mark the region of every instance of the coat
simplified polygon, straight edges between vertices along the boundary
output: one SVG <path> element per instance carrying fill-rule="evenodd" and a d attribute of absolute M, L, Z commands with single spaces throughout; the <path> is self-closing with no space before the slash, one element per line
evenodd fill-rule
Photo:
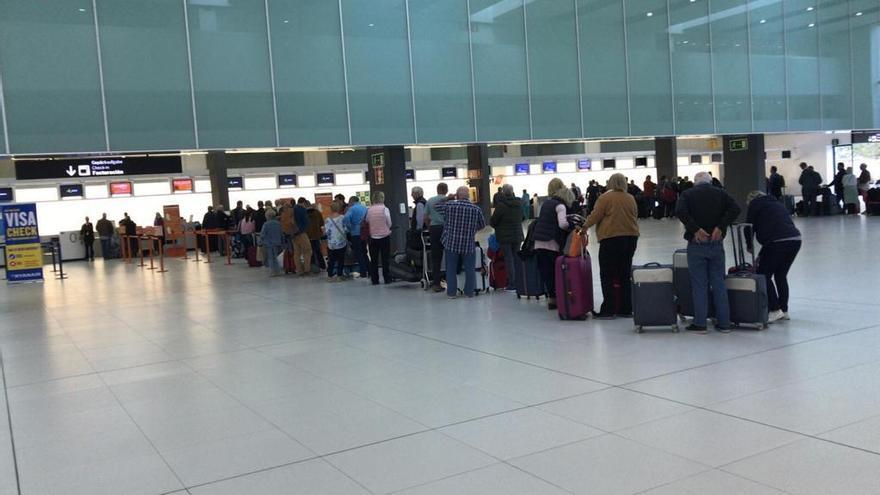
<path fill-rule="evenodd" d="M 499 243 L 506 244 L 512 244 L 521 243 L 524 237 L 522 228 L 523 214 L 523 209 L 521 199 L 516 197 L 501 197 L 498 202 L 494 212 L 490 220 L 490 224 L 495 230 L 495 234 Z"/>

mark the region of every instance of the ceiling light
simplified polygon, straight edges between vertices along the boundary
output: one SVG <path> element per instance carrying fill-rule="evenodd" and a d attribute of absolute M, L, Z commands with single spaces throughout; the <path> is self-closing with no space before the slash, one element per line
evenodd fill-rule
<path fill-rule="evenodd" d="M 647 12 L 646 15 L 648 17 L 652 17 L 654 15 L 653 12 Z"/>
<path fill-rule="evenodd" d="M 806 11 L 813 11 L 814 9 L 814 7 L 812 6 L 808 7 L 807 6 Z"/>
<path fill-rule="evenodd" d="M 811 28 L 815 27 L 815 23 L 811 23 L 807 26 L 810 28 Z"/>
<path fill-rule="evenodd" d="M 858 17 L 863 15 L 863 12 L 858 12 L 854 15 Z"/>
<path fill-rule="evenodd" d="M 766 19 L 761 19 L 759 22 L 760 24 L 764 24 L 766 23 Z"/>
<path fill-rule="evenodd" d="M 81 12 L 86 12 L 86 9 L 84 8 L 79 8 L 78 11 Z"/>

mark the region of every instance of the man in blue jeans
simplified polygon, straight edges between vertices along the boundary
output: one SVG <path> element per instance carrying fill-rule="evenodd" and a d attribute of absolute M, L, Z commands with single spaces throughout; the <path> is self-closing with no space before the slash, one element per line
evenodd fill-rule
<path fill-rule="evenodd" d="M 676 216 L 684 224 L 686 231 L 684 236 L 688 243 L 687 254 L 689 271 L 692 285 L 695 315 L 692 324 L 686 328 L 690 331 L 702 334 L 707 334 L 708 297 L 711 290 L 716 313 L 716 329 L 723 333 L 729 333 L 731 328 L 729 304 L 724 280 L 726 271 L 723 242 L 728 227 L 736 220 L 741 210 L 733 198 L 722 189 L 712 186 L 712 176 L 707 172 L 699 172 L 694 179 L 694 187 L 682 193 L 677 203 Z"/>
<path fill-rule="evenodd" d="M 365 243 L 361 238 L 361 226 L 368 209 L 362 204 L 357 196 L 352 196 L 349 201 L 349 205 L 344 216 L 343 224 L 348 228 L 350 241 L 354 258 L 357 264 L 358 270 L 353 276 L 355 278 L 366 277 L 369 272 L 368 268 Z"/>
<path fill-rule="evenodd" d="M 473 298 L 476 283 L 475 250 L 475 233 L 485 227 L 485 219 L 481 208 L 469 201 L 469 188 L 462 186 L 456 191 L 456 199 L 437 206 L 445 218 L 442 241 L 445 250 L 447 281 L 447 296 L 452 299 L 457 298 L 457 279 L 456 275 L 460 258 L 465 275 L 464 296 Z"/>

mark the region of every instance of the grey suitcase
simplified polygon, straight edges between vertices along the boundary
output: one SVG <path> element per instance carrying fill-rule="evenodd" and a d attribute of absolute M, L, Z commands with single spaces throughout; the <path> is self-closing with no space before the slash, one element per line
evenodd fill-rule
<path fill-rule="evenodd" d="M 745 325 L 753 325 L 760 329 L 767 329 L 769 318 L 767 285 L 765 276 L 751 271 L 756 267 L 754 251 L 752 249 L 750 266 L 746 261 L 746 245 L 752 245 L 750 238 L 753 231 L 751 224 L 737 224 L 731 227 L 731 237 L 734 247 L 734 266 L 739 268 L 726 276 L 725 281 L 729 301 L 731 322 L 736 326 Z"/>
<path fill-rule="evenodd" d="M 473 255 L 475 259 L 474 262 L 476 274 L 475 285 L 475 296 L 484 293 L 488 293 L 487 276 L 488 272 L 485 253 L 477 241 Z M 466 275 L 463 269 L 457 273 L 457 289 L 459 294 L 464 294 L 464 290 L 466 279 Z"/>
<path fill-rule="evenodd" d="M 633 317 L 637 333 L 642 333 L 645 327 L 669 327 L 675 332 L 679 331 L 677 323 L 677 312 L 674 287 L 674 271 L 672 265 L 662 265 L 658 263 L 650 263 L 646 265 L 633 267 L 632 272 L 632 293 Z"/>
<path fill-rule="evenodd" d="M 677 309 L 678 313 L 683 321 L 687 317 L 693 317 L 695 312 L 694 310 L 693 295 L 687 257 L 687 249 L 679 249 L 674 252 L 673 257 L 673 283 Z M 709 306 L 707 316 L 711 318 L 714 317 L 715 310 L 710 288 L 710 293 L 708 296 Z"/>

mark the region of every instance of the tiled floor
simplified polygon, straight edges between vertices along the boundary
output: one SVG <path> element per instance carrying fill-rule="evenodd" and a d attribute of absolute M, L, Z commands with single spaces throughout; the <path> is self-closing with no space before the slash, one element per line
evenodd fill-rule
<path fill-rule="evenodd" d="M 636 336 L 629 321 L 561 322 L 541 304 L 500 293 L 455 302 L 408 285 L 368 287 L 364 280 L 332 285 L 318 279 L 268 278 L 263 270 L 173 260 L 165 276 L 121 263 L 69 264 L 70 279 L 14 288 L 0 285 L 0 337 L 6 394 L 0 394 L 0 494 L 114 494 L 493 494 L 880 494 L 880 271 L 880 219 L 830 218 L 799 221 L 806 243 L 792 274 L 792 321 L 765 330 L 703 336 L 654 332 Z M 676 222 L 644 222 L 637 262 L 667 261 L 682 242 Z"/>

